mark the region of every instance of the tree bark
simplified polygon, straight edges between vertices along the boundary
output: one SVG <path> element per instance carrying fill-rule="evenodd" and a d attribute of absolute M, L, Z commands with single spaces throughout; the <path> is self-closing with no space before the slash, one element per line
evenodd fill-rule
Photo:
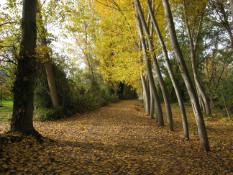
<path fill-rule="evenodd" d="M 169 128 L 172 132 L 174 130 L 173 125 L 173 120 L 171 107 L 170 102 L 168 95 L 167 90 L 165 86 L 164 80 L 163 80 L 159 65 L 159 64 L 155 55 L 154 51 L 154 47 L 153 42 L 151 39 L 149 30 L 147 25 L 145 19 L 140 2 L 139 0 L 135 0 L 135 3 L 141 23 L 144 29 L 148 43 L 149 51 L 150 53 L 150 57 L 154 60 L 155 69 L 156 73 L 159 83 L 162 93 L 165 105 L 166 112 L 167 116 L 167 120 Z"/>
<path fill-rule="evenodd" d="M 155 113 L 154 104 L 154 99 L 151 86 L 150 87 L 150 115 L 151 119 L 154 119 L 154 111 Z"/>
<path fill-rule="evenodd" d="M 22 26 L 21 24 L 22 32 L 22 37 L 20 49 L 20 56 L 18 62 L 16 73 L 16 79 L 14 83 L 13 94 L 14 92 L 14 98 L 13 113 L 11 121 L 11 131 L 17 131 L 21 132 L 25 134 L 39 134 L 35 130 L 33 126 L 33 102 L 34 90 L 36 70 L 36 54 L 35 52 L 37 36 L 36 15 L 37 0 L 24 0 L 23 3 Z"/>
<path fill-rule="evenodd" d="M 47 77 L 47 80 L 49 88 L 50 95 L 52 103 L 54 108 L 58 108 L 60 105 L 60 101 L 57 90 L 56 83 L 55 79 L 54 66 L 49 60 L 48 62 L 44 63 L 45 68 Z M 48 57 L 49 59 L 49 56 Z"/>
<path fill-rule="evenodd" d="M 39 1 L 37 1 L 38 5 L 38 15 L 39 19 L 38 19 L 40 26 L 39 26 L 41 30 L 41 36 L 40 34 L 41 40 L 41 44 L 46 47 L 45 52 L 47 52 L 43 55 L 45 55 L 45 60 L 44 65 L 46 72 L 47 79 L 50 95 L 50 99 L 51 97 L 52 104 L 54 108 L 58 108 L 60 105 L 60 101 L 59 96 L 57 90 L 56 83 L 54 66 L 51 59 L 50 54 L 48 50 L 48 42 L 47 37 L 46 37 L 48 33 L 44 25 L 42 16 L 41 11 L 41 5 Z"/>
<path fill-rule="evenodd" d="M 137 16 L 136 16 L 138 31 L 139 31 L 139 35 L 141 42 L 143 54 L 144 60 L 145 58 L 147 72 L 149 81 L 150 88 L 151 87 L 154 98 L 155 104 L 155 114 L 158 122 L 158 126 L 161 127 L 165 126 L 164 125 L 162 109 L 160 101 L 156 88 L 153 76 L 152 69 L 151 61 L 148 56 L 146 51 L 147 49 L 145 40 L 143 36 L 143 31 L 141 22 L 137 13 L 138 13 L 136 7 L 135 8 L 136 12 Z"/>
<path fill-rule="evenodd" d="M 200 140 L 201 146 L 205 151 L 210 151 L 209 143 L 206 129 L 203 117 L 200 106 L 198 100 L 197 95 L 191 80 L 186 64 L 184 60 L 183 54 L 180 47 L 176 34 L 175 27 L 171 10 L 170 5 L 168 0 L 162 0 L 164 8 L 166 18 L 168 25 L 168 29 L 170 33 L 170 37 L 172 42 L 172 46 L 175 52 L 176 56 L 176 58 L 181 74 L 186 86 L 189 95 L 196 121 Z"/>
<path fill-rule="evenodd" d="M 143 93 L 144 98 L 143 102 L 144 100 L 144 105 L 145 111 L 148 115 L 149 114 L 150 108 L 150 104 L 149 106 L 150 102 L 150 98 L 148 86 L 145 78 L 142 74 L 141 76 L 141 78 Z"/>
<path fill-rule="evenodd" d="M 200 103 L 203 107 L 206 114 L 207 115 L 211 115 L 210 101 L 209 100 L 204 89 L 201 85 L 198 75 L 197 71 L 196 56 L 196 48 L 197 48 L 194 43 L 194 38 L 191 32 L 188 19 L 187 18 L 186 8 L 186 4 L 185 0 L 184 0 L 183 5 L 184 3 L 184 16 L 187 30 L 189 41 L 190 52 L 191 60 L 192 70 L 194 81 L 196 87 L 197 93 L 199 100 Z M 200 23 L 198 27 L 197 34 L 197 38 L 198 38 L 201 28 L 201 20 Z M 197 43 L 196 44 L 197 46 Z"/>
<path fill-rule="evenodd" d="M 178 102 L 180 109 L 182 120 L 183 129 L 184 135 L 185 138 L 189 139 L 189 133 L 187 117 L 183 100 L 181 96 L 180 90 L 178 86 L 178 84 L 175 78 L 174 72 L 173 72 L 171 64 L 169 59 L 168 52 L 166 45 L 163 38 L 162 34 L 160 30 L 156 19 L 151 5 L 150 0 L 147 0 L 148 7 L 149 13 L 150 14 L 153 26 L 159 40 L 163 53 L 167 66 L 168 73 L 175 91 Z"/>
<path fill-rule="evenodd" d="M 83 53 L 84 54 L 86 58 L 86 62 L 88 66 L 91 77 L 91 85 L 93 89 L 95 89 L 97 85 L 97 81 L 96 80 L 94 68 L 92 58 L 92 56 L 90 50 L 91 52 L 90 48 L 91 49 L 88 42 L 88 35 L 87 31 L 88 27 L 88 25 L 84 20 L 84 24 L 83 24 L 84 26 L 85 40 L 84 39 L 85 45 L 85 49 L 82 49 Z"/>

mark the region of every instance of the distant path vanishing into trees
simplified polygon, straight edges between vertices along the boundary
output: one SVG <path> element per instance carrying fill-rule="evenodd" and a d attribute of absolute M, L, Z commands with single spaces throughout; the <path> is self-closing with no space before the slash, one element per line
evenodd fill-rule
<path fill-rule="evenodd" d="M 55 141 L 45 140 L 43 144 L 38 143 L 32 138 L 26 138 L 19 142 L 11 143 L 3 143 L 0 147 L 0 174 L 14 173 L 19 174 L 113 174 L 136 174 L 141 175 L 148 174 L 170 174 L 174 175 L 187 174 L 229 174 L 233 173 L 233 125 L 226 122 L 214 121 L 207 121 L 207 128 L 210 135 L 212 153 L 205 154 L 200 149 L 194 121 L 190 119 L 191 133 L 190 131 L 191 141 L 187 141 L 182 138 L 182 131 L 181 120 L 178 106 L 173 106 L 175 132 L 171 132 L 166 129 L 162 129 L 158 128 L 154 120 L 144 114 L 142 104 L 137 101 L 121 101 L 86 114 L 78 114 L 71 118 L 50 122 L 35 122 L 35 128 L 44 136 Z M 191 108 L 187 111 L 192 119 Z"/>

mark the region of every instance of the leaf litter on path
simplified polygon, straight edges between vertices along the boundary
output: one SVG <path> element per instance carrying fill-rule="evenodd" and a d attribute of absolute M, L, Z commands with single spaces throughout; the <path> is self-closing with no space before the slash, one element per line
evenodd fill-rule
<path fill-rule="evenodd" d="M 148 175 L 153 174 L 164 174 L 168 175 L 193 174 L 201 175 L 206 174 L 233 174 L 233 126 L 232 122 L 217 121 L 207 121 L 207 125 L 212 151 L 208 154 L 200 150 L 196 129 L 191 111 L 189 114 L 189 120 L 191 128 L 191 140 L 187 141 L 182 138 L 182 128 L 178 108 L 173 108 L 176 131 L 172 133 L 165 128 L 161 129 L 156 126 L 155 120 L 150 119 L 143 111 L 141 103 L 137 101 L 122 101 L 107 106 L 95 111 L 85 114 L 79 114 L 73 117 L 51 122 L 35 122 L 36 129 L 45 137 L 54 140 L 54 143 L 47 139 L 41 144 L 29 137 L 17 142 L 9 142 L 1 144 L 0 149 L 0 174 L 46 174 L 50 175 L 61 174 L 67 175 L 78 174 L 82 175 L 95 174 L 117 174 L 121 175 L 128 174 Z"/>

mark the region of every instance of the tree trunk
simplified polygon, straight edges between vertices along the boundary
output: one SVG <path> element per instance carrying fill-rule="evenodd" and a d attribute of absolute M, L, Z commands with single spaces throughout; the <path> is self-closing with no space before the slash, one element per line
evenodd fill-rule
<path fill-rule="evenodd" d="M 150 87 L 150 115 L 151 119 L 154 119 L 154 111 L 155 113 L 154 104 L 154 99 L 151 86 Z"/>
<path fill-rule="evenodd" d="M 141 74 L 141 79 L 143 92 L 144 99 L 143 97 L 145 111 L 148 115 L 150 110 L 150 104 L 149 106 L 150 102 L 150 98 L 148 86 L 147 84 L 148 84 L 146 81 L 145 77 L 142 75 Z"/>
<path fill-rule="evenodd" d="M 203 117 L 200 106 L 198 100 L 197 95 L 191 80 L 186 64 L 184 60 L 183 54 L 179 45 L 178 40 L 176 34 L 175 27 L 172 14 L 170 7 L 169 1 L 167 0 L 162 0 L 165 12 L 165 14 L 168 24 L 168 30 L 169 30 L 172 43 L 172 46 L 174 50 L 176 55 L 176 59 L 183 79 L 185 83 L 190 99 L 195 117 L 198 129 L 198 132 L 200 140 L 201 146 L 205 151 L 209 151 L 210 150 L 208 138 L 206 129 Z"/>
<path fill-rule="evenodd" d="M 200 82 L 199 79 L 197 71 L 196 58 L 196 48 L 198 48 L 194 46 L 194 40 L 191 32 L 190 29 L 188 22 L 186 11 L 186 7 L 185 0 L 184 1 L 185 22 L 186 24 L 189 41 L 189 45 L 191 53 L 191 59 L 192 71 L 194 79 L 194 82 L 196 87 L 197 93 L 200 103 L 203 107 L 206 114 L 207 115 L 211 115 L 211 111 L 209 99 L 208 98 L 203 87 L 202 87 Z M 201 22 L 200 20 L 200 24 L 198 28 L 199 28 L 197 33 L 201 32 L 200 31 L 201 26 Z M 197 34 L 197 38 L 198 36 L 200 34 Z"/>
<path fill-rule="evenodd" d="M 20 58 L 18 59 L 18 63 L 16 73 L 16 79 L 14 85 L 13 91 L 14 95 L 14 100 L 13 113 L 11 121 L 11 131 L 17 131 L 21 132 L 25 134 L 39 134 L 35 130 L 33 126 L 33 102 L 34 90 L 36 70 L 36 54 L 35 52 L 37 36 L 36 13 L 37 0 L 24 0 L 23 3 L 22 28 L 22 37 L 20 49 Z"/>
<path fill-rule="evenodd" d="M 147 103 L 146 105 L 147 102 L 145 89 L 145 85 L 143 81 L 143 75 L 140 76 L 141 81 L 142 95 L 142 99 L 145 113 L 147 113 Z"/>
<path fill-rule="evenodd" d="M 44 65 L 46 72 L 47 80 L 49 88 L 50 96 L 52 103 L 53 107 L 56 108 L 60 106 L 60 101 L 59 96 L 57 91 L 55 75 L 54 64 L 53 66 L 52 60 L 50 56 L 50 54 L 48 50 L 48 42 L 46 37 L 48 33 L 44 25 L 42 16 L 41 11 L 41 5 L 39 1 L 38 2 L 38 15 L 39 19 L 38 19 L 40 26 L 39 26 L 41 30 L 41 35 L 40 33 L 42 45 L 46 47 L 45 52 L 47 52 L 43 55 L 45 55 L 45 61 Z"/>
<path fill-rule="evenodd" d="M 167 116 L 167 120 L 169 128 L 172 132 L 174 130 L 173 127 L 173 121 L 172 114 L 169 97 L 168 97 L 167 93 L 167 89 L 166 89 L 164 81 L 162 77 L 161 70 L 160 72 L 159 64 L 155 55 L 154 51 L 154 47 L 153 42 L 151 39 L 149 30 L 145 20 L 145 18 L 143 14 L 142 8 L 139 0 L 135 0 L 136 9 L 137 9 L 140 20 L 145 32 L 148 43 L 150 53 L 150 57 L 154 60 L 155 69 L 156 73 L 159 83 L 162 93 L 165 105 L 166 112 Z"/>
<path fill-rule="evenodd" d="M 160 101 L 157 90 L 156 89 L 155 83 L 154 80 L 152 71 L 152 67 L 151 60 L 148 59 L 150 58 L 146 58 L 146 62 L 147 72 L 149 80 L 150 87 L 152 90 L 152 92 L 154 97 L 155 103 L 155 111 L 156 117 L 158 120 L 158 126 L 160 127 L 164 126 L 163 116 L 162 109 Z"/>
<path fill-rule="evenodd" d="M 146 63 L 146 67 L 149 81 L 150 88 L 151 87 L 154 98 L 155 104 L 155 114 L 158 122 L 158 126 L 160 127 L 164 126 L 163 116 L 161 104 L 160 105 L 160 100 L 157 92 L 154 80 L 152 70 L 151 60 L 148 58 L 147 53 L 146 45 L 145 40 L 143 36 L 143 31 L 141 22 L 138 16 L 138 14 L 136 18 L 137 22 L 137 25 L 139 33 L 139 35 L 141 42 L 143 53 L 144 58 Z M 136 12 L 137 14 L 137 11 L 135 7 Z"/>
<path fill-rule="evenodd" d="M 84 22 L 85 39 L 84 41 L 85 43 L 85 49 L 83 50 L 83 54 L 85 55 L 87 63 L 91 76 L 91 82 L 92 88 L 94 88 L 95 90 L 97 83 L 95 76 L 93 64 L 92 57 L 90 51 L 90 47 L 88 43 L 88 32 L 87 34 L 88 24 L 87 26 L 86 22 Z"/>
<path fill-rule="evenodd" d="M 50 95 L 52 103 L 54 108 L 56 108 L 60 106 L 60 102 L 59 97 L 57 91 L 56 83 L 55 78 L 54 69 L 53 65 L 54 66 L 49 60 L 48 62 L 44 63 L 45 68 L 47 77 L 47 80 L 49 88 Z"/>
<path fill-rule="evenodd" d="M 187 117 L 183 100 L 181 96 L 180 90 L 178 86 L 178 84 L 175 78 L 174 72 L 173 72 L 171 64 L 169 59 L 167 47 L 166 46 L 160 30 L 156 19 L 151 5 L 150 0 L 147 0 L 148 7 L 149 13 L 150 14 L 153 26 L 159 40 L 163 53 L 167 65 L 167 69 L 173 86 L 175 91 L 178 102 L 180 108 L 182 120 L 184 136 L 185 138 L 189 139 L 189 133 Z"/>

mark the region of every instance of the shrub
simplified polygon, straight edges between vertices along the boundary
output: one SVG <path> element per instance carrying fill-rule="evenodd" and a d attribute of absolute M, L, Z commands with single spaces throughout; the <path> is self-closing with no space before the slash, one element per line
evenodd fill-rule
<path fill-rule="evenodd" d="M 54 120 L 59 119 L 66 116 L 70 116 L 76 113 L 81 113 L 91 111 L 109 103 L 109 102 L 116 101 L 117 97 L 112 95 L 111 94 L 108 85 L 106 84 L 99 78 L 94 82 L 90 79 L 91 76 L 84 72 L 80 71 L 76 74 L 72 76 L 68 77 L 67 76 L 62 65 L 57 65 L 59 66 L 55 66 L 55 72 L 58 95 L 59 95 L 61 103 L 61 108 L 53 109 L 51 101 L 49 94 L 49 88 L 48 88 L 46 76 L 44 68 L 40 68 L 41 72 L 38 75 L 35 92 L 35 118 L 41 121 Z"/>
<path fill-rule="evenodd" d="M 55 120 L 65 117 L 65 115 L 64 111 L 65 111 L 63 107 L 60 107 L 55 109 L 53 108 L 40 108 L 36 109 L 34 114 L 35 116 L 35 120 L 44 121 Z"/>

